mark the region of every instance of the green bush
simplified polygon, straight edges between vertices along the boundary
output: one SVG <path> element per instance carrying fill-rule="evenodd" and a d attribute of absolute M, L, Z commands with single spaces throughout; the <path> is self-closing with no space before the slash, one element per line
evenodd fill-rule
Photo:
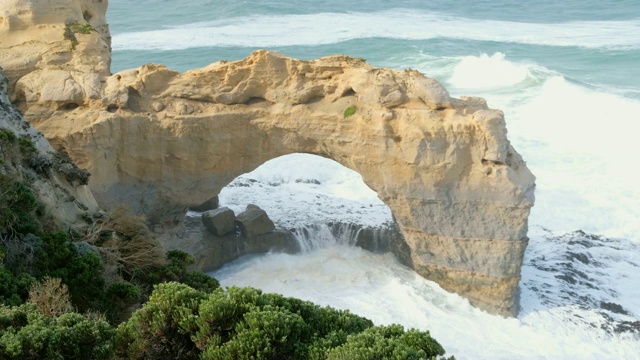
<path fill-rule="evenodd" d="M 121 358 L 138 359 L 168 358 L 217 360 L 228 359 L 435 359 L 444 354 L 444 350 L 428 333 L 415 330 L 404 331 L 403 326 L 374 327 L 371 321 L 348 312 L 315 305 L 309 302 L 274 294 L 264 294 L 258 289 L 233 287 L 226 290 L 219 288 L 207 295 L 180 283 L 166 283 L 157 285 L 149 301 L 126 322 L 117 329 L 117 353 Z"/>
<path fill-rule="evenodd" d="M 33 153 L 37 152 L 37 149 L 35 145 L 32 140 L 26 137 L 19 137 L 18 142 L 20 149 L 23 154 L 28 156 L 33 154 Z"/>
<path fill-rule="evenodd" d="M 10 130 L 4 129 L 0 129 L 0 144 L 4 142 L 8 142 L 7 143 L 16 141 L 18 139 L 17 138 L 14 132 Z"/>
<path fill-rule="evenodd" d="M 26 300 L 30 286 L 37 280 L 27 273 L 21 273 L 17 276 L 0 264 L 0 304 L 11 305 L 18 305 L 22 303 Z"/>
<path fill-rule="evenodd" d="M 167 264 L 153 270 L 139 271 L 134 276 L 141 281 L 148 284 L 155 284 L 173 281 L 186 284 L 197 290 L 209 293 L 220 286 L 216 279 L 201 272 L 188 270 L 188 266 L 193 264 L 195 260 L 192 256 L 185 252 L 177 250 L 171 250 L 166 253 Z"/>
<path fill-rule="evenodd" d="M 119 282 L 113 283 L 106 288 L 103 304 L 105 312 L 108 320 L 113 324 L 117 324 L 127 320 L 130 314 L 128 308 L 139 301 L 141 296 L 140 289 L 134 285 L 128 282 L 121 281 Z"/>
<path fill-rule="evenodd" d="M 37 264 L 41 276 L 47 276 L 59 278 L 68 286 L 73 304 L 82 312 L 96 308 L 103 299 L 105 280 L 102 274 L 102 267 L 100 259 L 95 253 L 87 253 L 81 256 L 66 234 L 62 232 L 42 234 L 42 238 L 44 245 L 39 255 Z"/>
<path fill-rule="evenodd" d="M 426 332 L 421 332 L 414 329 L 405 332 L 402 326 L 398 325 L 393 325 L 389 326 L 378 326 L 367 329 L 360 333 L 348 337 L 346 343 L 328 351 L 327 360 L 366 360 L 389 359 L 405 360 L 436 359 L 440 356 L 444 355 L 445 352 L 441 345 Z"/>
<path fill-rule="evenodd" d="M 246 313 L 236 327 L 234 336 L 228 341 L 220 346 L 209 346 L 200 358 L 207 360 L 242 359 L 276 359 L 299 358 L 296 354 L 304 352 L 305 346 L 311 334 L 312 329 L 301 316 L 277 308 L 265 307 L 264 309 L 256 310 Z"/>
<path fill-rule="evenodd" d="M 198 354 L 197 350 L 191 338 L 189 324 L 193 323 L 200 302 L 207 296 L 201 292 L 182 284 L 173 282 L 160 284 L 156 286 L 152 295 L 140 310 L 136 311 L 129 320 L 118 327 L 116 339 L 118 357 L 132 359 L 196 359 Z"/>
<path fill-rule="evenodd" d="M 4 234 L 8 236 L 24 235 L 38 232 L 41 226 L 38 218 L 42 211 L 42 206 L 35 196 L 32 189 L 24 183 L 18 180 L 15 175 L 10 175 L 0 174 L 0 235 Z"/>
<path fill-rule="evenodd" d="M 114 331 L 109 324 L 104 321 L 92 319 L 76 313 L 69 313 L 56 317 L 48 317 L 38 312 L 34 304 L 26 304 L 16 307 L 0 306 L 0 358 L 7 359 L 112 359 L 114 352 Z"/>
<path fill-rule="evenodd" d="M 71 42 L 71 48 L 73 51 L 79 43 L 77 37 L 74 35 L 78 33 L 84 34 L 88 34 L 96 30 L 88 24 L 82 24 L 75 22 L 70 23 L 66 23 L 65 30 L 63 34 L 64 38 Z"/>

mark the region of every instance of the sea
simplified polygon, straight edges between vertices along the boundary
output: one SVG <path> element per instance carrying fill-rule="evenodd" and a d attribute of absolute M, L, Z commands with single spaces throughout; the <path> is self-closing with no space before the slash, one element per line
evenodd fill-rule
<path fill-rule="evenodd" d="M 399 69 L 416 69 L 444 84 L 452 96 L 478 96 L 486 99 L 490 107 L 504 110 L 510 141 L 536 176 L 536 202 L 529 219 L 529 242 L 522 271 L 520 313 L 516 319 L 494 316 L 473 307 L 464 298 L 447 292 L 401 265 L 392 255 L 369 252 L 354 246 L 350 236 L 334 236 L 321 225 L 301 234 L 306 251 L 295 255 L 273 253 L 242 258 L 211 274 L 225 286 L 251 286 L 351 311 L 381 324 L 395 323 L 428 331 L 457 359 L 640 359 L 640 0 L 551 0 L 401 1 L 273 0 L 249 1 L 233 0 L 110 0 L 108 18 L 112 35 L 113 73 L 148 63 L 160 63 L 181 72 L 222 60 L 240 60 L 256 49 L 268 49 L 306 60 L 340 53 L 363 58 L 371 65 Z M 264 208 L 278 225 L 289 228 L 343 221 L 378 227 L 392 220 L 391 213 L 359 175 L 329 160 L 305 154 L 294 154 L 269 161 L 251 173 L 240 176 L 220 193 L 221 204 L 240 212 L 250 202 Z"/>

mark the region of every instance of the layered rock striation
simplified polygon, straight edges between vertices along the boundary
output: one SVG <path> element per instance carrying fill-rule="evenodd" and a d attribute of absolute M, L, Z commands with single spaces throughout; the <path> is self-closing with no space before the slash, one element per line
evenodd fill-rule
<path fill-rule="evenodd" d="M 234 179 L 273 158 L 300 151 L 330 158 L 361 174 L 366 184 L 390 207 L 410 250 L 410 265 L 420 274 L 469 299 L 474 305 L 494 313 L 513 316 L 517 311 L 517 288 L 527 237 L 527 219 L 534 202 L 534 177 L 508 141 L 503 112 L 489 109 L 484 99 L 468 97 L 452 98 L 438 82 L 414 70 L 399 71 L 373 67 L 363 60 L 339 55 L 304 62 L 262 49 L 236 62 L 219 61 L 201 69 L 180 73 L 154 63 L 108 76 L 109 53 L 108 30 L 104 21 L 105 0 L 65 0 L 74 5 L 56 17 L 38 17 L 42 6 L 52 6 L 64 0 L 46 2 L 9 0 L 0 10 L 0 66 L 5 67 L 10 78 L 12 100 L 57 149 L 66 151 L 78 165 L 92 172 L 90 186 L 98 202 L 107 208 L 124 203 L 158 223 L 180 218 L 187 207 L 201 204 Z M 87 24 L 96 29 L 88 34 L 76 34 L 77 42 L 73 47 L 64 35 L 67 24 Z M 22 4 L 32 16 L 11 14 L 10 4 Z M 9 23 L 13 15 L 24 20 Z M 45 57 L 54 52 L 58 52 L 54 60 Z M 16 57 L 35 60 L 15 62 Z M 87 21 L 84 9 L 92 14 Z"/>

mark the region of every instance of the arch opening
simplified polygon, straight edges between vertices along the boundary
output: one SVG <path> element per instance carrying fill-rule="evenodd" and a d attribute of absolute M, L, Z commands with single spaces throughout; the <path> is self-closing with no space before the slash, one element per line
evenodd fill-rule
<path fill-rule="evenodd" d="M 202 206 L 191 208 L 187 215 L 187 227 L 196 228 L 203 232 L 202 241 L 217 246 L 205 246 L 196 255 L 202 269 L 211 270 L 224 265 L 221 260 L 231 261 L 245 254 L 273 251 L 280 252 L 306 252 L 334 245 L 356 246 L 374 252 L 393 252 L 403 263 L 409 260 L 409 252 L 399 228 L 393 218 L 390 208 L 364 182 L 359 174 L 333 160 L 312 154 L 294 153 L 269 160 L 250 172 L 238 176 L 220 191 L 219 195 L 208 200 Z M 274 226 L 272 231 L 259 234 L 266 229 L 262 223 L 245 225 L 250 228 L 256 226 L 263 230 L 256 230 L 253 240 L 244 227 L 245 215 L 253 205 L 264 211 Z M 209 217 L 228 217 L 230 210 L 235 217 L 235 227 L 220 231 Z M 236 246 L 223 246 L 230 241 L 235 241 Z M 210 254 L 213 252 L 232 252 L 229 254 Z"/>

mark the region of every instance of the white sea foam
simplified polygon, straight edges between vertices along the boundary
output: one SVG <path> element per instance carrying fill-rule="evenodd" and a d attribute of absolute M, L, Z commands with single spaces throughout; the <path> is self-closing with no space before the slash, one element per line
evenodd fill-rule
<path fill-rule="evenodd" d="M 640 131 L 640 123 L 636 117 L 640 112 L 640 101 L 607 92 L 600 88 L 572 81 L 538 65 L 513 62 L 500 53 L 492 55 L 466 56 L 447 63 L 438 72 L 453 96 L 469 95 L 486 97 L 490 107 L 504 110 L 510 138 L 517 151 L 522 154 L 532 172 L 537 176 L 536 203 L 530 218 L 531 223 L 547 227 L 560 234 L 578 229 L 607 236 L 628 238 L 640 242 L 640 189 L 632 172 L 638 162 L 637 155 L 640 151 L 637 135 Z M 430 63 L 418 69 L 428 73 Z"/>
<path fill-rule="evenodd" d="M 252 203 L 264 209 L 280 227 L 291 228 L 316 223 L 341 222 L 375 226 L 392 221 L 390 209 L 378 198 L 376 193 L 364 184 L 360 175 L 331 160 L 308 154 L 292 154 L 271 160 L 249 173 L 242 175 L 222 190 L 219 196 L 221 205 L 229 207 L 237 213 L 243 211 L 247 204 Z"/>
<path fill-rule="evenodd" d="M 298 45 L 321 45 L 355 39 L 376 37 L 415 40 L 446 38 L 559 46 L 575 46 L 591 48 L 640 48 L 640 36 L 620 36 L 620 34 L 640 34 L 640 19 L 621 21 L 582 21 L 559 23 L 531 23 L 473 19 L 457 17 L 431 12 L 401 9 L 394 9 L 372 13 L 324 13 L 297 15 L 250 16 L 189 24 L 150 31 L 113 34 L 113 50 L 173 50 L 200 47 L 231 46 L 256 47 L 268 47 Z"/>
<path fill-rule="evenodd" d="M 392 256 L 375 254 L 353 247 L 334 245 L 298 255 L 272 254 L 242 259 L 212 274 L 225 286 L 253 286 L 268 292 L 275 292 L 354 312 L 371 319 L 377 324 L 401 323 L 406 327 L 427 330 L 457 359 L 635 359 L 640 352 L 640 344 L 634 335 L 616 335 L 591 326 L 599 326 L 603 316 L 590 309 L 580 309 L 576 304 L 557 304 L 535 307 L 534 292 L 529 288 L 523 288 L 523 317 L 507 319 L 490 315 L 473 307 L 460 296 L 446 292 L 436 284 L 426 280 L 399 264 Z M 548 273 L 532 273 L 525 279 L 543 281 Z M 545 247 L 542 243 L 535 248 Z M 531 242 L 543 241 L 537 238 Z M 530 302 L 524 300 L 534 297 Z"/>
<path fill-rule="evenodd" d="M 467 56 L 461 59 L 455 67 L 451 76 L 447 81 L 456 88 L 473 89 L 480 89 L 510 86 L 520 83 L 526 80 L 530 75 L 528 66 L 523 64 L 516 64 L 505 59 L 505 54 L 501 53 L 496 53 L 492 55 L 483 54 L 480 56 Z"/>
<path fill-rule="evenodd" d="M 640 144 L 636 141 L 640 128 L 637 116 L 640 112 L 640 101 L 628 99 L 594 90 L 568 81 L 561 77 L 553 77 L 545 81 L 538 94 L 523 104 L 505 108 L 509 121 L 509 129 L 516 141 L 531 145 L 518 147 L 538 179 L 537 204 L 532 213 L 532 221 L 560 232 L 571 231 L 579 229 L 609 236 L 630 238 L 640 242 L 640 189 L 635 178 L 632 174 L 638 162 L 637 155 L 640 151 Z"/>

